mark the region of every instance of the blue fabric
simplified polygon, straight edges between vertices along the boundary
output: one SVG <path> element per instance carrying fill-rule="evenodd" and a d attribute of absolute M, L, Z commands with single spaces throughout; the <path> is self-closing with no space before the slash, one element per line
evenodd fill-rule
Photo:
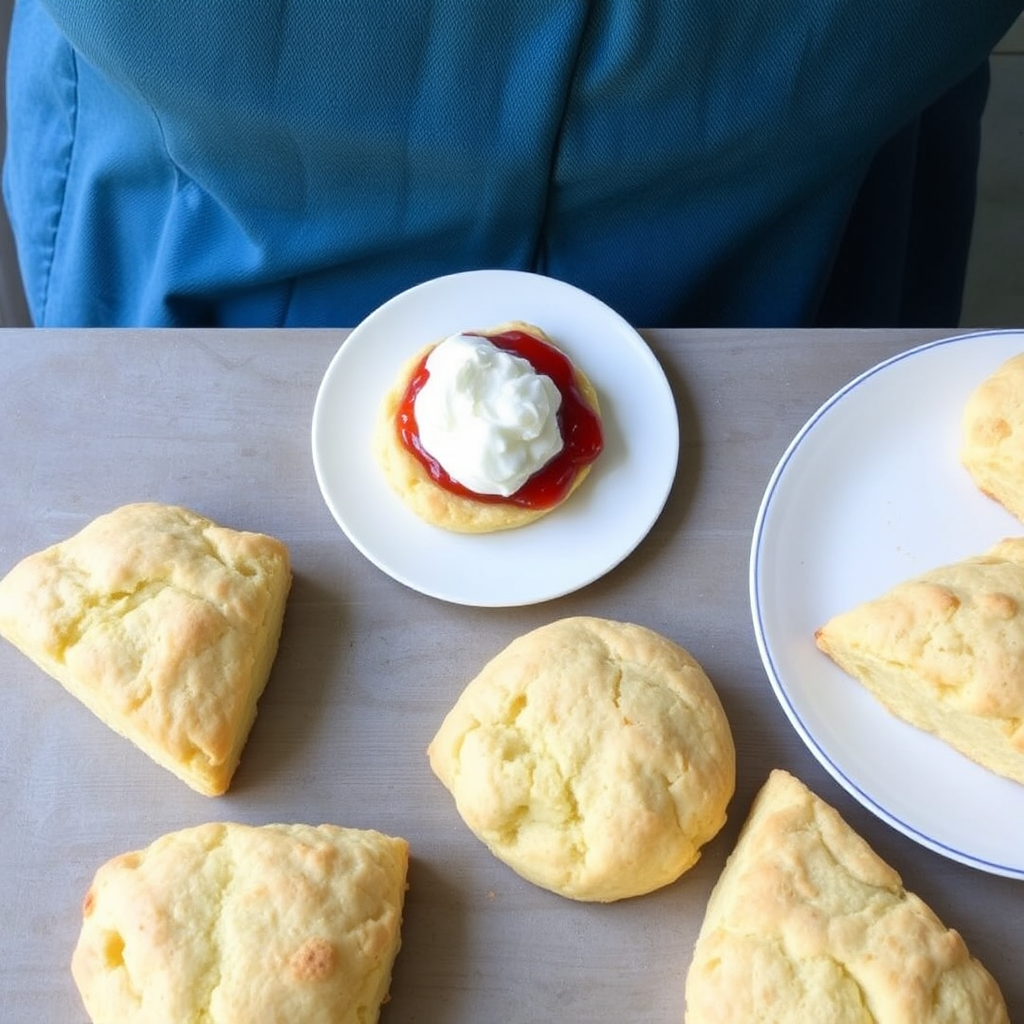
<path fill-rule="evenodd" d="M 39 325 L 352 325 L 397 291 L 439 274 L 479 267 L 526 268 L 570 281 L 597 295 L 638 325 L 804 326 L 848 306 L 826 301 L 861 192 L 877 154 L 976 69 L 1022 7 L 1021 0 L 763 0 L 751 5 L 728 0 L 281 0 L 232 0 L 17 0 L 8 64 L 8 144 L 3 185 L 33 318 Z M 910 174 L 918 153 L 911 145 L 891 174 Z M 859 281 L 853 279 L 846 303 L 856 308 Z"/>

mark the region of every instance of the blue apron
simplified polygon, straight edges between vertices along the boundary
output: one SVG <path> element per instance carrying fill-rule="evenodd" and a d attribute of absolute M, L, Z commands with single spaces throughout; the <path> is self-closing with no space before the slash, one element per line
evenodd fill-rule
<path fill-rule="evenodd" d="M 407 287 L 440 274 L 480 267 L 528 269 L 569 281 L 602 298 L 638 326 L 801 326 L 825 322 L 924 322 L 954 313 L 942 274 L 957 276 L 967 246 L 986 55 L 1022 7 L 1020 0 L 760 0 L 348 0 L 154 0 L 127 4 L 81 0 L 18 0 L 10 43 L 4 188 L 31 311 L 38 325 L 353 325 L 378 304 Z M 948 239 L 915 244 L 913 201 L 932 192 L 939 218 L 915 217 Z M 949 143 L 931 169 L 922 162 L 923 138 Z M 925 294 L 909 302 L 916 244 Z M 926 112 L 946 111 L 928 134 Z"/>

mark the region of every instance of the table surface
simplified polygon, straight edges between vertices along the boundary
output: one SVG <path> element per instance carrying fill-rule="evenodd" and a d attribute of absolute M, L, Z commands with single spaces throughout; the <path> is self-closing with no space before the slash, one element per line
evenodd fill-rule
<path fill-rule="evenodd" d="M 215 800 L 194 793 L 106 728 L 8 644 L 0 643 L 0 1016 L 4 1024 L 78 1024 L 87 1020 L 68 970 L 84 893 L 96 868 L 112 855 L 146 845 L 162 833 L 211 820 L 331 822 L 403 835 L 413 850 L 402 942 L 383 1022 L 680 1022 L 685 977 L 706 901 L 756 792 L 772 767 L 788 768 L 834 805 L 950 927 L 955 927 L 1002 986 L 1012 1019 L 1024 1020 L 1024 888 L 1019 881 L 979 872 L 920 847 L 871 815 L 840 788 L 804 747 L 773 695 L 758 655 L 748 601 L 748 558 L 756 513 L 769 476 L 789 442 L 813 411 L 851 378 L 891 355 L 952 331 L 740 331 L 642 330 L 665 370 L 678 406 L 682 443 L 677 478 L 662 516 L 633 554 L 606 576 L 572 595 L 525 608 L 483 609 L 448 604 L 409 590 L 371 565 L 339 531 L 319 493 L 310 456 L 310 417 L 320 380 L 345 331 L 0 331 L 0 574 L 25 555 L 70 535 L 95 516 L 125 502 L 155 500 L 190 506 L 227 526 L 271 532 L 291 547 L 295 578 L 277 661 L 231 791 Z M 737 742 L 738 781 L 728 823 L 692 871 L 656 894 L 608 905 L 577 904 L 533 887 L 500 863 L 468 832 L 426 763 L 425 747 L 462 686 L 516 634 L 573 613 L 636 621 L 680 642 L 702 663 L 720 693 Z"/>

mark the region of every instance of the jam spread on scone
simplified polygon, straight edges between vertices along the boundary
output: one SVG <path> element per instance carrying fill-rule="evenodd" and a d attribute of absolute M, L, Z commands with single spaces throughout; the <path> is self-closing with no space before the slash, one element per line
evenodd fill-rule
<path fill-rule="evenodd" d="M 510 493 L 492 492 L 475 488 L 453 474 L 424 442 L 417 419 L 417 400 L 431 376 L 428 352 L 414 369 L 396 414 L 396 424 L 402 444 L 420 463 L 435 483 L 451 493 L 485 503 L 503 503 L 537 510 L 552 508 L 567 497 L 581 469 L 594 461 L 603 450 L 604 442 L 600 416 L 583 395 L 571 361 L 555 347 L 522 329 L 517 328 L 472 337 L 484 339 L 500 351 L 526 361 L 537 376 L 548 379 L 557 391 L 552 413 L 556 420 L 560 442 L 553 454 Z M 524 426 L 527 438 L 532 437 L 531 409 Z M 509 400 L 508 396 L 497 395 L 495 399 L 498 405 Z M 455 429 L 469 436 L 472 426 L 467 429 L 457 425 Z M 510 382 L 513 404 L 516 383 Z M 504 443 L 499 437 L 496 443 L 500 449 Z"/>

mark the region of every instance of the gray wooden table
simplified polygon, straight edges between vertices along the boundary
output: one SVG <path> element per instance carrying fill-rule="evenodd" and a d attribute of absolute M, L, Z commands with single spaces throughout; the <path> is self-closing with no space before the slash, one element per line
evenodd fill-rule
<path fill-rule="evenodd" d="M 765 483 L 789 441 L 811 413 L 849 379 L 888 356 L 946 332 L 731 332 L 642 331 L 665 369 L 678 402 L 682 443 L 677 480 L 660 520 L 638 550 L 608 575 L 570 597 L 510 610 L 453 606 L 410 591 L 368 563 L 337 528 L 318 492 L 310 455 L 310 418 L 319 381 L 345 332 L 0 331 L 0 572 L 120 503 L 146 499 L 184 504 L 228 525 L 271 532 L 290 545 L 296 574 L 279 655 L 231 792 L 215 801 L 195 794 L 108 730 L 7 644 L 0 644 L 0 1020 L 5 1024 L 77 1024 L 86 1020 L 67 967 L 79 928 L 81 898 L 96 867 L 114 854 L 147 844 L 159 834 L 208 820 L 333 822 L 403 834 L 414 852 L 401 950 L 384 1022 L 680 1022 L 684 979 L 708 894 L 755 793 L 773 766 L 787 767 L 838 808 L 949 925 L 956 927 L 1003 987 L 1013 1019 L 1024 1019 L 1024 885 L 946 860 L 906 839 L 853 801 L 811 757 L 779 708 L 761 666 L 751 625 L 747 588 L 750 537 Z M 424 748 L 463 684 L 515 635 L 559 617 L 579 613 L 634 620 L 673 637 L 700 659 L 722 696 L 738 745 L 738 786 L 727 827 L 679 883 L 649 896 L 606 906 L 575 904 L 530 886 L 498 862 L 468 833 L 425 761 Z"/>

